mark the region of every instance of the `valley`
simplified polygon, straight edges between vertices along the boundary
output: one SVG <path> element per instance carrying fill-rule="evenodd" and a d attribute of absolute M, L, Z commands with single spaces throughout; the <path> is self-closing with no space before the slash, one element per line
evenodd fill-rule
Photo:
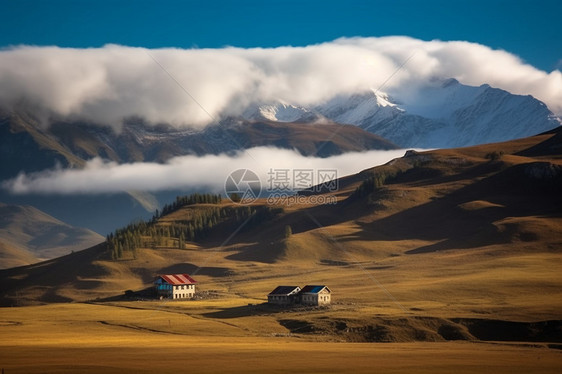
<path fill-rule="evenodd" d="M 34 265 L 0 271 L 2 364 L 11 372 L 66 372 L 74 370 L 118 372 L 157 367 L 159 372 L 172 372 L 184 365 L 184 353 L 189 350 L 191 363 L 199 372 L 284 371 L 315 372 L 346 372 L 352 364 L 355 372 L 372 372 L 374 366 L 390 372 L 508 372 L 556 372 L 562 358 L 562 274 L 562 232 L 560 187 L 562 183 L 561 132 L 556 130 L 533 137 L 507 142 L 465 148 L 408 153 L 402 158 L 339 180 L 336 205 L 302 205 L 278 206 L 281 213 L 243 229 L 226 218 L 208 229 L 207 235 L 179 249 L 173 237 L 155 247 L 143 246 L 114 260 L 105 244 Z M 331 307 L 280 308 L 266 305 L 267 294 L 278 285 L 327 284 L 333 292 Z M 188 301 L 154 300 L 148 291 L 156 274 L 187 273 L 197 280 L 198 298 Z M 240 205 L 224 199 L 215 203 L 181 205 L 158 218 L 153 224 L 160 227 L 189 222 L 201 211 L 223 208 L 231 212 Z M 164 354 L 171 358 L 155 365 L 151 358 Z M 251 207 L 267 206 L 266 200 L 256 200 Z M 103 354 L 104 361 L 94 361 L 91 357 Z M 68 360 L 69 353 L 76 357 L 72 365 Z"/>
<path fill-rule="evenodd" d="M 242 373 L 403 374 L 560 374 L 562 370 L 562 62 L 559 31 L 562 1 L 387 1 L 44 1 L 4 1 L 0 37 L 0 374 Z"/>

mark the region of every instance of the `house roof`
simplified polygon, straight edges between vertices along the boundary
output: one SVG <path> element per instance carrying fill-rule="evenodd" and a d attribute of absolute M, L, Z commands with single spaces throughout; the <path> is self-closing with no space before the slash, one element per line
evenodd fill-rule
<path fill-rule="evenodd" d="M 177 285 L 192 284 L 197 283 L 196 281 L 187 274 L 169 274 L 167 275 L 159 275 L 159 279 L 160 278 L 169 284 L 173 285 Z"/>
<path fill-rule="evenodd" d="M 331 292 L 331 291 L 327 286 L 323 285 L 306 285 L 305 288 L 304 286 L 300 292 L 301 293 L 311 293 L 315 294 L 320 292 L 324 289 L 326 289 L 330 294 Z"/>
<path fill-rule="evenodd" d="M 273 291 L 268 294 L 271 295 L 289 295 L 293 293 L 298 293 L 296 292 L 300 291 L 300 287 L 296 286 L 277 286 Z"/>

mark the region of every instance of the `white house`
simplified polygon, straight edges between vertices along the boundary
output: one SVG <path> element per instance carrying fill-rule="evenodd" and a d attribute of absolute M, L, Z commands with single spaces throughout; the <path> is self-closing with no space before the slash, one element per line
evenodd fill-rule
<path fill-rule="evenodd" d="M 272 292 L 268 294 L 268 303 L 272 304 L 283 305 L 289 305 L 295 303 L 298 294 L 301 289 L 297 286 L 277 286 Z"/>
<path fill-rule="evenodd" d="M 195 291 L 195 285 L 197 282 L 187 274 L 171 274 L 167 275 L 159 275 L 154 283 L 158 298 L 184 299 L 189 299 L 194 297 Z"/>
<path fill-rule="evenodd" d="M 300 304 L 307 305 L 319 306 L 324 305 L 329 305 L 331 302 L 331 290 L 327 286 L 323 285 L 307 285 L 301 289 L 298 295 L 298 300 Z"/>

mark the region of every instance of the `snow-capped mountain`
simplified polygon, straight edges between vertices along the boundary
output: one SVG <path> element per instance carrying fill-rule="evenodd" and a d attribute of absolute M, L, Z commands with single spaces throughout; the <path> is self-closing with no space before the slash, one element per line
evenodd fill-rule
<path fill-rule="evenodd" d="M 47 126 L 34 119 L 33 113 L 24 110 L 0 111 L 0 181 L 16 177 L 21 172 L 31 173 L 61 167 L 83 167 L 87 160 L 97 157 L 119 163 L 148 162 L 165 162 L 176 156 L 228 153 L 257 146 L 268 146 L 298 150 L 302 155 L 320 157 L 377 149 L 394 149 L 398 146 L 432 148 L 463 146 L 507 140 L 537 134 L 559 126 L 562 122 L 543 103 L 530 96 L 520 96 L 485 85 L 475 87 L 464 85 L 454 80 L 436 81 L 423 87 L 412 87 L 410 91 L 389 95 L 380 91 L 357 92 L 345 95 L 341 94 L 317 105 L 307 106 L 284 102 L 253 103 L 240 112 L 242 116 L 237 117 L 230 115 L 217 116 L 218 121 L 203 128 L 177 127 L 165 124 L 155 126 L 140 118 L 131 118 L 120 125 L 120 131 L 92 123 L 69 120 L 55 120 Z M 125 194 L 94 199 L 87 196 L 62 197 L 18 196 L 0 190 L 0 200 L 14 204 L 35 206 L 74 225 L 87 227 L 103 232 L 128 222 L 132 217 L 144 214 L 155 206 L 155 197 L 132 191 Z M 98 221 L 91 221 L 94 216 L 101 217 Z M 100 216 L 92 213 L 104 211 Z M 109 214 L 113 221 L 105 219 Z"/>
<path fill-rule="evenodd" d="M 248 120 L 255 121 L 264 120 L 278 122 L 310 122 L 327 121 L 325 117 L 310 109 L 300 106 L 289 104 L 283 101 L 278 101 L 280 102 L 272 103 L 252 104 L 246 109 L 242 115 L 242 117 Z"/>
<path fill-rule="evenodd" d="M 338 123 L 345 123 L 359 125 L 367 121 L 375 123 L 385 121 L 403 112 L 403 109 L 399 108 L 386 94 L 374 91 L 346 96 L 337 96 L 322 104 L 314 108 L 315 111 Z"/>
<path fill-rule="evenodd" d="M 305 118 L 325 118 L 337 123 L 353 124 L 387 139 L 403 147 L 444 148 L 474 145 L 508 140 L 529 136 L 549 130 L 562 124 L 561 120 L 551 112 L 545 104 L 531 96 L 515 95 L 503 90 L 484 85 L 477 87 L 464 85 L 453 79 L 442 81 L 435 81 L 430 85 L 415 89 L 398 97 L 391 97 L 384 93 L 372 91 L 363 93 L 335 97 L 320 105 L 310 108 L 299 107 L 284 103 L 278 105 L 272 104 L 260 106 L 255 112 L 270 114 L 269 120 L 279 120 L 280 116 L 288 121 L 299 116 L 288 116 L 282 113 L 289 108 L 294 113 L 298 107 L 300 117 L 294 121 L 303 122 Z"/>

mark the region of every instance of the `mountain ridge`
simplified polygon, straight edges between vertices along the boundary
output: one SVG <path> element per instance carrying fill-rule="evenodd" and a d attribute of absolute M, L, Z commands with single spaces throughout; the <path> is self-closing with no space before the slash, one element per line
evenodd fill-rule
<path fill-rule="evenodd" d="M 104 237 L 90 230 L 71 226 L 31 206 L 11 205 L 0 203 L 0 242 L 3 246 L 0 264 L 0 269 L 18 265 L 26 265 L 40 260 L 53 258 L 97 244 L 104 241 Z"/>
<path fill-rule="evenodd" d="M 466 146 L 510 140 L 534 135 L 562 125 L 562 120 L 551 112 L 545 104 L 529 95 L 515 95 L 503 90 L 484 84 L 478 87 L 465 85 L 454 79 L 434 80 L 432 85 L 417 88 L 402 97 L 392 97 L 385 93 L 376 90 L 337 96 L 320 105 L 301 107 L 285 103 L 272 103 L 264 105 L 262 109 L 267 115 L 262 114 L 259 109 L 247 112 L 250 118 L 268 117 L 282 121 L 284 117 L 293 118 L 283 114 L 285 109 L 293 114 L 299 112 L 311 122 L 324 119 L 339 123 L 353 124 L 387 139 L 404 148 L 446 148 Z M 274 116 L 281 112 L 280 119 Z"/>
<path fill-rule="evenodd" d="M 0 114 L 0 158 L 3 162 L 0 166 L 0 181 L 15 178 L 21 172 L 29 173 L 58 168 L 82 168 L 89 159 L 96 157 L 118 163 L 151 162 L 163 163 L 176 156 L 233 153 L 240 150 L 257 146 L 267 146 L 295 150 L 306 156 L 326 157 L 353 151 L 364 151 L 374 149 L 396 149 L 396 145 L 376 135 L 366 132 L 355 126 L 330 123 L 323 124 L 281 123 L 266 120 L 252 121 L 232 118 L 224 120 L 219 124 L 207 126 L 204 130 L 178 129 L 168 125 L 150 126 L 141 119 L 130 119 L 123 126 L 120 132 L 108 127 L 101 127 L 92 123 L 56 121 L 49 126 L 43 125 L 25 112 L 4 113 Z M 49 195 L 47 200 L 42 194 L 28 195 L 15 195 L 6 190 L 0 190 L 0 201 L 23 205 L 32 205 L 73 225 L 87 227 L 104 234 L 119 225 L 123 225 L 135 218 L 148 218 L 159 206 L 158 199 L 163 200 L 170 198 L 168 192 L 152 193 L 137 191 L 127 191 L 119 194 L 90 196 L 77 194 L 70 196 Z M 102 217 L 111 211 L 111 222 Z"/>
<path fill-rule="evenodd" d="M 557 192 L 562 185 L 561 140 L 558 129 L 533 137 L 481 146 L 408 153 L 404 157 L 340 180 L 341 189 L 335 193 L 338 201 L 335 205 L 296 204 L 279 206 L 284 210 L 269 219 L 251 225 L 226 240 L 231 230 L 222 233 L 220 224 L 196 242 L 186 243 L 184 249 L 177 249 L 177 238 L 166 239 L 150 248 L 139 248 L 134 256 L 129 254 L 118 260 L 112 260 L 111 251 L 102 245 L 41 264 L 1 271 L 3 304 L 8 305 L 18 298 L 18 303 L 28 303 L 82 300 L 117 295 L 125 289 L 139 289 L 149 286 L 154 275 L 166 271 L 196 272 L 198 279 L 218 287 L 228 274 L 244 284 L 244 292 L 256 297 L 261 293 L 260 279 L 270 279 L 263 274 L 301 271 L 305 274 L 315 274 L 328 281 L 334 271 L 347 271 L 353 262 L 374 269 L 390 269 L 381 274 L 391 274 L 394 270 L 405 269 L 411 278 L 421 271 L 416 265 L 420 260 L 437 267 L 433 271 L 444 271 L 439 262 L 459 267 L 458 257 L 472 266 L 463 270 L 468 278 L 478 280 L 470 287 L 488 287 L 490 277 L 506 274 L 515 282 L 527 282 L 526 287 L 547 287 L 535 271 L 546 272 L 546 267 L 536 265 L 535 261 L 547 261 L 551 266 L 562 249 L 559 207 L 562 201 Z M 161 232 L 173 236 L 173 224 L 182 225 L 202 217 L 198 212 L 222 208 L 234 212 L 245 207 L 227 201 L 216 204 L 198 204 L 182 207 L 156 220 Z M 353 276 L 337 286 L 350 292 L 362 292 Z M 434 287 L 434 277 L 427 275 L 415 281 L 424 287 Z M 514 261 L 528 269 L 523 274 L 510 268 Z M 551 304 L 543 304 L 549 317 L 555 314 Z M 267 202 L 259 200 L 250 207 L 266 206 Z M 64 280 L 48 275 L 65 272 Z M 562 280 L 554 276 L 547 281 L 555 284 Z M 291 236 L 286 234 L 286 226 L 292 227 Z M 15 288 L 24 292 L 14 296 Z M 212 252 L 213 264 L 207 263 Z M 532 151 L 533 155 L 521 156 Z"/>
<path fill-rule="evenodd" d="M 209 125 L 203 129 L 177 128 L 164 124 L 150 125 L 140 118 L 128 118 L 119 131 L 91 123 L 54 119 L 50 126 L 42 124 L 25 111 L 0 112 L 0 179 L 5 180 L 16 177 L 20 172 L 30 173 L 60 167 L 80 168 L 89 160 L 95 157 L 120 163 L 147 162 L 163 162 L 180 155 L 228 154 L 253 146 L 270 146 L 287 149 L 295 149 L 305 156 L 327 157 L 344 153 L 376 149 L 393 149 L 399 146 L 436 148 L 467 145 L 527 136 L 560 126 L 560 119 L 552 114 L 544 104 L 529 96 L 518 96 L 486 85 L 471 88 L 452 79 L 434 81 L 431 85 L 412 89 L 411 95 L 398 98 L 376 90 L 332 98 L 322 105 L 300 106 L 287 102 L 251 103 L 242 116 L 220 118 L 220 124 Z M 122 225 L 134 218 L 148 218 L 159 205 L 159 200 L 170 198 L 167 192 L 153 194 L 131 191 L 115 195 L 91 197 L 79 195 L 64 197 L 50 195 L 48 201 L 41 195 L 14 195 L 5 190 L 0 192 L 0 200 L 17 204 L 29 204 L 75 225 L 88 227 L 105 234 L 116 225 Z M 112 224 L 95 218 L 112 211 Z"/>
<path fill-rule="evenodd" d="M 177 129 L 167 125 L 149 126 L 142 119 L 131 120 L 125 123 L 119 133 L 108 127 L 78 122 L 55 122 L 45 128 L 31 118 L 19 113 L 3 114 L 0 120 L 0 130 L 3 135 L 0 144 L 0 157 L 7 161 L 0 170 L 0 177 L 6 179 L 14 177 L 21 171 L 29 172 L 38 171 L 58 165 L 65 167 L 82 167 L 87 160 L 97 157 L 118 162 L 164 162 L 173 157 L 191 154 L 198 155 L 226 153 L 258 146 L 272 146 L 289 149 L 295 149 L 305 156 L 315 156 L 326 157 L 352 151 L 361 151 L 377 149 L 397 149 L 396 145 L 374 134 L 364 132 L 355 126 L 332 123 L 318 124 L 291 122 L 277 122 L 268 120 L 254 121 L 231 118 L 214 125 L 210 125 L 201 131 L 187 128 Z M 25 157 L 15 150 L 24 145 L 28 151 Z M 35 159 L 41 159 L 42 163 L 34 163 Z M 325 148 L 325 143 L 330 143 L 330 149 Z"/>

